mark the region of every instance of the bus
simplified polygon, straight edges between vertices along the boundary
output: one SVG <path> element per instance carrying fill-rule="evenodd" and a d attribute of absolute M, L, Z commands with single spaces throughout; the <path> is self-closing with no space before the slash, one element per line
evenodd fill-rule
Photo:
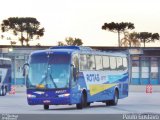
<path fill-rule="evenodd" d="M 25 64 L 26 68 L 28 68 L 28 72 L 25 72 L 26 79 L 27 95 L 27 100 L 29 105 L 43 105 L 44 109 L 49 109 L 49 105 L 69 105 L 76 104 L 76 109 L 81 109 L 85 107 L 90 106 L 91 103 L 96 102 L 102 102 L 108 105 L 117 105 L 119 99 L 124 98 L 128 96 L 128 69 L 127 54 L 120 52 L 107 52 L 95 50 L 89 47 L 71 46 L 56 46 L 49 49 L 45 50 L 34 51 L 32 54 L 31 52 L 28 63 Z"/>
<path fill-rule="evenodd" d="M 11 90 L 11 59 L 7 58 L 0 58 L 0 96 L 5 96 L 7 93 L 8 92 Z"/>

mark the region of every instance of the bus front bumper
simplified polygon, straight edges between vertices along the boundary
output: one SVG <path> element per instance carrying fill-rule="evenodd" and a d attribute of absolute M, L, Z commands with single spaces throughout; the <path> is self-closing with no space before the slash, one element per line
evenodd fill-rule
<path fill-rule="evenodd" d="M 70 104 L 70 97 L 64 97 L 62 98 L 27 98 L 29 106 L 30 105 L 65 105 Z"/>

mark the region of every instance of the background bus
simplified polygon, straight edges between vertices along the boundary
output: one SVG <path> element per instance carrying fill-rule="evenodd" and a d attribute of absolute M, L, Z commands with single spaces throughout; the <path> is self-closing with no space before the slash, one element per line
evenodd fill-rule
<path fill-rule="evenodd" d="M 0 96 L 5 96 L 7 93 L 8 92 L 11 90 L 11 59 L 7 58 L 0 58 Z"/>
<path fill-rule="evenodd" d="M 27 99 L 29 105 L 44 105 L 44 109 L 49 109 L 49 105 L 76 104 L 77 109 L 82 109 L 83 107 L 90 106 L 91 103 L 96 102 L 103 102 L 107 105 L 117 105 L 118 99 L 123 98 L 128 96 L 128 75 L 127 56 L 122 53 L 103 52 L 94 50 L 90 48 L 85 47 L 69 46 L 61 46 L 57 47 L 54 47 L 47 50 L 33 52 L 30 56 L 29 63 L 25 66 L 29 66 L 29 71 L 26 76 L 27 80 Z"/>

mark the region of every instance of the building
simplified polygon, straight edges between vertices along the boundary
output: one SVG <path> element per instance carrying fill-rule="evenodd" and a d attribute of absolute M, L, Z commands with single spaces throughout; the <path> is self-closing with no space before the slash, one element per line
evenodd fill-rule
<path fill-rule="evenodd" d="M 12 84 L 20 85 L 24 85 L 25 84 L 25 80 L 23 76 L 23 72 L 22 67 L 23 69 L 23 64 L 27 62 L 29 55 L 32 51 L 46 49 L 49 47 L 27 47 L 15 46 L 17 47 L 13 46 L 14 47 L 8 46 L 0 46 L 0 56 L 3 57 L 11 58 L 12 62 Z"/>
<path fill-rule="evenodd" d="M 156 85 L 160 85 L 160 48 L 149 47 L 145 48 L 135 48 L 115 47 L 102 47 L 94 46 L 92 48 L 104 51 L 122 51 L 127 53 L 128 54 L 129 66 L 130 80 L 130 84 L 135 85 L 145 85 L 149 84 Z M 21 85 L 25 85 L 25 80 L 23 77 L 23 72 L 22 68 L 24 63 L 27 62 L 29 54 L 33 51 L 38 50 L 47 49 L 50 47 L 48 46 L 32 46 L 28 47 L 14 46 L 0 46 L 0 56 L 3 57 L 8 57 L 12 59 L 12 84 Z"/>

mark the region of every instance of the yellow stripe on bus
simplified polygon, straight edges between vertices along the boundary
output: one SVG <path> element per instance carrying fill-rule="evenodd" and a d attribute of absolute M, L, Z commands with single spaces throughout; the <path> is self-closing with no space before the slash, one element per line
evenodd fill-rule
<path fill-rule="evenodd" d="M 93 85 L 89 85 L 90 91 L 90 95 L 94 95 L 103 91 L 117 85 L 118 84 L 97 84 L 99 85 L 95 84 L 91 84 Z"/>

